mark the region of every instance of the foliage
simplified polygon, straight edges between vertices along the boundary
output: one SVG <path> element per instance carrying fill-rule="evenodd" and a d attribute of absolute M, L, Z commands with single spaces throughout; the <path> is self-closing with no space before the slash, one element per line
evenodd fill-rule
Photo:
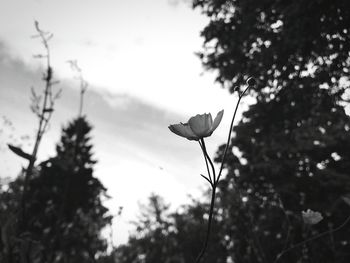
<path fill-rule="evenodd" d="M 141 214 L 137 223 L 135 223 L 136 231 L 129 239 L 128 245 L 122 246 L 117 249 L 117 262 L 152 262 L 156 263 L 167 262 L 167 258 L 169 255 L 171 248 L 170 230 L 169 228 L 170 224 L 168 216 L 168 211 L 169 207 L 158 195 L 152 195 L 149 199 L 149 203 L 147 206 L 143 206 L 141 210 Z"/>
<path fill-rule="evenodd" d="M 271 261 L 278 253 L 291 244 L 307 238 L 300 219 L 301 211 L 311 208 L 324 214 L 327 218 L 316 227 L 312 229 L 312 234 L 332 229 L 341 224 L 349 215 L 349 209 L 342 200 L 343 195 L 350 192 L 349 162 L 350 154 L 349 150 L 350 140 L 349 128 L 350 120 L 341 106 L 335 104 L 334 99 L 322 90 L 309 94 L 300 90 L 299 98 L 292 106 L 284 96 L 285 92 L 280 92 L 276 100 L 265 103 L 261 102 L 254 105 L 245 113 L 242 121 L 234 130 L 236 136 L 232 141 L 231 155 L 227 164 L 228 174 L 226 180 L 222 184 L 221 198 L 228 205 L 234 194 L 235 189 L 240 189 L 241 194 L 248 200 L 242 212 L 251 222 L 255 227 L 255 233 L 251 233 L 255 243 L 255 247 L 261 247 L 259 252 L 252 253 L 249 262 L 258 262 Z M 341 232 L 332 234 L 330 239 L 324 239 L 310 243 L 312 259 L 318 262 L 348 262 L 349 256 L 345 252 L 349 250 L 350 245 L 346 239 L 349 234 L 349 226 Z M 228 206 L 228 226 L 236 226 L 243 217 Z M 234 238 L 245 239 L 246 234 L 239 229 L 230 229 L 226 230 L 231 232 Z M 235 158 L 233 151 L 234 146 L 238 148 L 242 159 Z M 296 262 L 297 258 L 289 257 L 290 262 Z M 259 257 L 266 259 L 260 261 L 257 254 L 266 254 Z M 239 255 L 234 249 L 233 254 Z M 219 156 L 223 151 L 221 146 Z M 238 239 L 237 244 L 243 243 Z"/>
<path fill-rule="evenodd" d="M 152 195 L 149 199 L 148 205 L 141 208 L 141 215 L 135 224 L 136 230 L 130 237 L 127 244 L 121 246 L 116 249 L 116 262 L 131 263 L 141 262 L 148 263 L 186 263 L 194 262 L 202 248 L 202 243 L 205 238 L 206 233 L 208 213 L 210 204 L 206 203 L 200 203 L 192 199 L 192 204 L 184 205 L 179 211 L 171 213 L 168 206 L 160 196 Z M 208 255 L 201 261 L 206 263 L 213 262 L 226 262 L 226 254 L 225 240 L 221 239 L 222 234 L 219 227 L 214 226 L 211 237 L 213 243 L 208 249 Z M 210 197 L 208 192 L 206 198 Z"/>
<path fill-rule="evenodd" d="M 343 92 L 339 84 L 340 79 L 348 74 L 350 61 L 348 54 L 350 47 L 350 3 L 346 0 L 329 1 L 325 0 L 296 1 L 254 0 L 241 1 L 235 0 L 193 0 L 193 6 L 202 10 L 202 12 L 210 18 L 210 22 L 204 29 L 201 34 L 204 38 L 204 50 L 199 53 L 206 68 L 219 71 L 217 80 L 233 91 L 237 83 L 242 83 L 243 77 L 253 75 L 258 79 L 261 87 L 258 96 L 269 96 L 276 93 L 282 88 L 298 87 L 305 88 L 311 85 L 317 87 L 321 84 L 326 84 L 331 87 L 333 92 Z"/>
<path fill-rule="evenodd" d="M 349 66 L 350 8 L 348 1 L 269 1 L 232 1 L 196 0 L 193 4 L 212 19 L 202 32 L 204 39 L 204 50 L 200 55 L 205 66 L 218 72 L 217 80 L 234 93 L 236 83 L 241 81 L 244 75 L 255 75 L 258 79 L 258 87 L 255 92 L 258 102 L 249 108 L 236 128 L 226 165 L 228 173 L 220 188 L 220 202 L 226 216 L 224 232 L 229 234 L 232 245 L 230 252 L 234 262 L 273 262 L 278 254 L 298 242 L 323 231 L 332 230 L 345 221 L 349 214 L 349 210 L 342 198 L 350 189 L 349 165 L 350 119 L 346 114 L 342 103 L 346 102 L 347 75 Z M 347 224 L 342 230 L 301 246 L 282 255 L 281 262 L 296 262 L 301 258 L 318 262 L 348 262 L 350 245 L 347 240 L 350 230 Z M 319 211 L 326 216 L 325 220 L 311 229 L 306 229 L 301 220 L 301 211 L 308 208 Z M 222 157 L 225 146 L 220 146 L 217 157 Z"/>
<path fill-rule="evenodd" d="M 56 148 L 56 156 L 41 163 L 29 181 L 26 204 L 27 218 L 24 229 L 28 243 L 38 251 L 32 262 L 69 262 L 92 262 L 96 262 L 97 258 L 106 253 L 107 242 L 101 235 L 101 230 L 111 222 L 111 217 L 108 213 L 108 209 L 102 204 L 104 198 L 108 198 L 106 194 L 106 190 L 99 180 L 93 176 L 93 167 L 96 162 L 92 156 L 92 146 L 90 142 L 90 135 L 91 127 L 84 117 L 79 117 L 71 122 L 62 132 L 62 137 Z M 19 193 L 16 189 L 23 183 L 21 176 L 9 187 L 12 198 L 17 197 Z M 5 200 L 4 212 L 8 212 L 11 207 Z M 21 249 L 21 253 L 33 253 L 33 248 L 25 251 Z M 6 193 L 1 194 L 6 197 Z"/>

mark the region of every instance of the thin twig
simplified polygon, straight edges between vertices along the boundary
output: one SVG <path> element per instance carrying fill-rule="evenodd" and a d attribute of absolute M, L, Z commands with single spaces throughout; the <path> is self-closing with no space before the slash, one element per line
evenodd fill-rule
<path fill-rule="evenodd" d="M 80 83 L 80 97 L 79 106 L 78 117 L 82 117 L 84 99 L 84 95 L 87 89 L 89 84 L 88 83 L 84 78 L 82 71 L 82 70 L 78 65 L 78 64 L 77 60 L 70 60 L 66 61 L 70 64 L 72 70 L 76 72 L 77 74 L 76 79 L 78 79 Z"/>
<path fill-rule="evenodd" d="M 328 234 L 333 233 L 339 230 L 345 226 L 350 220 L 350 215 L 343 223 L 336 228 L 335 229 L 326 231 L 312 237 L 298 243 L 292 246 L 278 254 L 274 262 L 275 263 L 280 259 L 283 255 L 291 250 L 301 246 L 306 243 L 322 237 Z"/>
<path fill-rule="evenodd" d="M 33 172 L 34 167 L 41 140 L 47 128 L 53 111 L 54 101 L 52 97 L 52 87 L 53 71 L 51 66 L 50 57 L 50 51 L 48 41 L 52 38 L 52 34 L 41 30 L 37 21 L 35 21 L 35 27 L 38 34 L 33 37 L 40 38 L 47 54 L 38 56 L 46 59 L 46 71 L 44 75 L 43 80 L 45 83 L 44 93 L 44 97 L 40 114 L 39 111 L 39 106 L 37 107 L 38 111 L 36 113 L 39 117 L 39 123 L 35 141 L 33 150 L 31 156 L 32 156 L 27 167 L 24 178 L 24 182 L 22 195 L 21 200 L 21 217 L 20 224 L 23 229 L 26 221 L 26 207 L 25 203 L 28 185 L 28 182 Z"/>
<path fill-rule="evenodd" d="M 289 219 L 289 217 L 286 210 L 280 197 L 278 193 L 276 193 L 277 195 L 280 207 L 282 210 L 285 216 L 288 226 L 287 225 L 288 229 L 287 234 L 284 247 L 282 251 L 286 249 L 287 249 L 289 242 L 289 240 L 291 232 L 291 223 Z"/>

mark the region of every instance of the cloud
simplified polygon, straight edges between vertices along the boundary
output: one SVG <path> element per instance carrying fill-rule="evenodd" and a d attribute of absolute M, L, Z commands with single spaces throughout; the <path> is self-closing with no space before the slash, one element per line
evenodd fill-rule
<path fill-rule="evenodd" d="M 101 155 L 105 156 L 108 154 L 122 160 L 132 160 L 146 163 L 157 169 L 160 165 L 168 172 L 178 175 L 183 184 L 190 183 L 193 187 L 194 183 L 187 175 L 193 172 L 191 161 L 197 162 L 200 158 L 192 158 L 196 153 L 196 147 L 185 140 L 178 138 L 169 132 L 167 125 L 188 118 L 175 113 L 149 104 L 127 94 L 116 94 L 97 87 L 89 87 L 84 100 L 84 107 L 83 111 L 93 125 L 94 142 L 96 142 L 97 158 Z M 30 98 L 30 86 L 35 86 L 39 93 L 43 84 L 41 80 L 41 72 L 31 68 L 22 62 L 11 58 L 3 47 L 0 52 L 0 70 L 5 74 L 0 78 L 1 92 L 1 103 L 2 113 L 13 121 L 19 134 L 33 134 L 36 127 L 37 119 L 29 110 Z M 55 111 L 52 118 L 51 129 L 44 138 L 45 147 L 40 150 L 41 158 L 45 158 L 49 154 L 53 154 L 55 142 L 59 137 L 61 126 L 76 116 L 78 112 L 79 90 L 78 83 L 73 80 L 62 79 L 60 83 L 56 88 L 63 88 L 62 96 L 56 103 Z M 10 162 L 17 162 L 12 157 Z M 183 169 L 188 172 L 178 172 Z"/>
<path fill-rule="evenodd" d="M 199 174 L 205 172 L 202 159 L 198 145 L 172 134 L 168 129 L 168 125 L 186 119 L 190 116 L 184 116 L 151 104 L 127 94 L 110 93 L 105 89 L 98 87 L 91 86 L 86 93 L 83 112 L 93 126 L 92 135 L 92 142 L 94 146 L 95 157 L 98 161 L 95 174 L 108 188 L 109 192 L 113 198 L 110 202 L 111 213 L 116 213 L 115 209 L 120 205 L 126 206 L 124 222 L 132 220 L 137 212 L 137 201 L 143 200 L 152 192 L 158 192 L 175 205 L 185 202 L 188 193 L 195 194 L 198 187 L 204 183 Z M 42 74 L 39 69 L 35 69 L 9 55 L 6 47 L 2 44 L 0 51 L 0 70 L 2 74 L 0 78 L 0 105 L 2 114 L 11 120 L 16 129 L 14 133 L 19 139 L 22 134 L 34 134 L 38 119 L 29 111 L 30 86 L 34 86 L 40 91 L 44 85 L 41 79 Z M 50 129 L 43 139 L 39 153 L 39 161 L 55 154 L 55 145 L 59 139 L 62 126 L 77 116 L 79 96 L 79 85 L 76 81 L 68 79 L 60 79 L 60 83 L 54 88 L 63 88 L 62 96 L 56 103 L 55 111 L 52 117 Z M 0 174 L 13 176 L 17 174 L 22 164 L 20 160 L 8 152 L 0 152 L 0 157 L 7 166 L 0 166 Z M 7 138 L 0 138 L 2 144 L 8 143 Z M 125 226 L 123 235 L 125 242 L 127 228 Z M 23 150 L 30 151 L 32 147 L 28 146 Z"/>
<path fill-rule="evenodd" d="M 189 0 L 167 0 L 168 4 L 173 7 L 178 7 L 179 5 L 179 4 L 183 3 L 190 4 L 193 2 Z"/>
<path fill-rule="evenodd" d="M 177 7 L 179 3 L 179 0 L 167 0 L 169 5 L 175 7 Z"/>

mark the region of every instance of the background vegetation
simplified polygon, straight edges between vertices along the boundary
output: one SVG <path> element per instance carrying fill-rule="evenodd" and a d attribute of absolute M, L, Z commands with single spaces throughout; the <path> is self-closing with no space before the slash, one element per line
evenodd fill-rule
<path fill-rule="evenodd" d="M 350 213 L 349 199 L 350 189 L 350 119 L 345 110 L 348 103 L 350 52 L 350 2 L 345 0 L 312 0 L 306 1 L 254 0 L 194 0 L 193 7 L 200 10 L 210 19 L 202 34 L 204 41 L 202 50 L 198 54 L 205 68 L 217 72 L 217 81 L 232 93 L 236 93 L 247 76 L 254 76 L 257 81 L 256 89 L 249 92 L 257 101 L 245 112 L 241 121 L 234 129 L 234 134 L 225 167 L 227 172 L 219 186 L 213 227 L 208 249 L 202 262 L 212 263 L 241 262 L 350 262 L 350 224 L 348 220 Z M 107 244 L 100 231 L 112 221 L 103 202 L 107 190 L 93 174 L 94 159 L 89 134 L 91 127 L 85 116 L 78 116 L 63 129 L 56 156 L 36 165 L 28 184 L 25 206 L 27 218 L 19 228 L 16 218 L 20 218 L 21 200 L 25 176 L 21 175 L 7 186 L 0 188 L 1 262 L 76 262 L 175 263 L 194 262 L 204 240 L 209 208 L 209 193 L 204 192 L 202 200 L 193 200 L 176 212 L 170 212 L 168 204 L 158 195 L 151 195 L 148 204 L 141 208 L 134 232 L 126 244 L 107 252 Z M 309 208 L 322 213 L 324 218 L 318 225 L 305 227 L 300 212 Z M 221 160 L 225 144 L 217 149 L 216 160 Z M 299 243 L 321 233 L 327 233 L 310 242 Z"/>

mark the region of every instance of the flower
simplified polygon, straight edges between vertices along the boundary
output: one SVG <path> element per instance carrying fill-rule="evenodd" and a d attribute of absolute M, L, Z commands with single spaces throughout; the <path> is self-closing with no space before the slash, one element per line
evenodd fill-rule
<path fill-rule="evenodd" d="M 309 209 L 306 211 L 302 211 L 302 217 L 305 224 L 312 225 L 319 223 L 323 218 L 321 214 L 321 213 L 313 211 Z"/>
<path fill-rule="evenodd" d="M 178 135 L 186 138 L 189 140 L 195 140 L 197 141 L 203 138 L 211 135 L 216 128 L 217 128 L 221 121 L 223 116 L 224 110 L 221 110 L 217 115 L 213 121 L 211 114 L 198 114 L 195 116 L 191 117 L 187 123 L 173 124 L 168 127 L 172 132 Z"/>

